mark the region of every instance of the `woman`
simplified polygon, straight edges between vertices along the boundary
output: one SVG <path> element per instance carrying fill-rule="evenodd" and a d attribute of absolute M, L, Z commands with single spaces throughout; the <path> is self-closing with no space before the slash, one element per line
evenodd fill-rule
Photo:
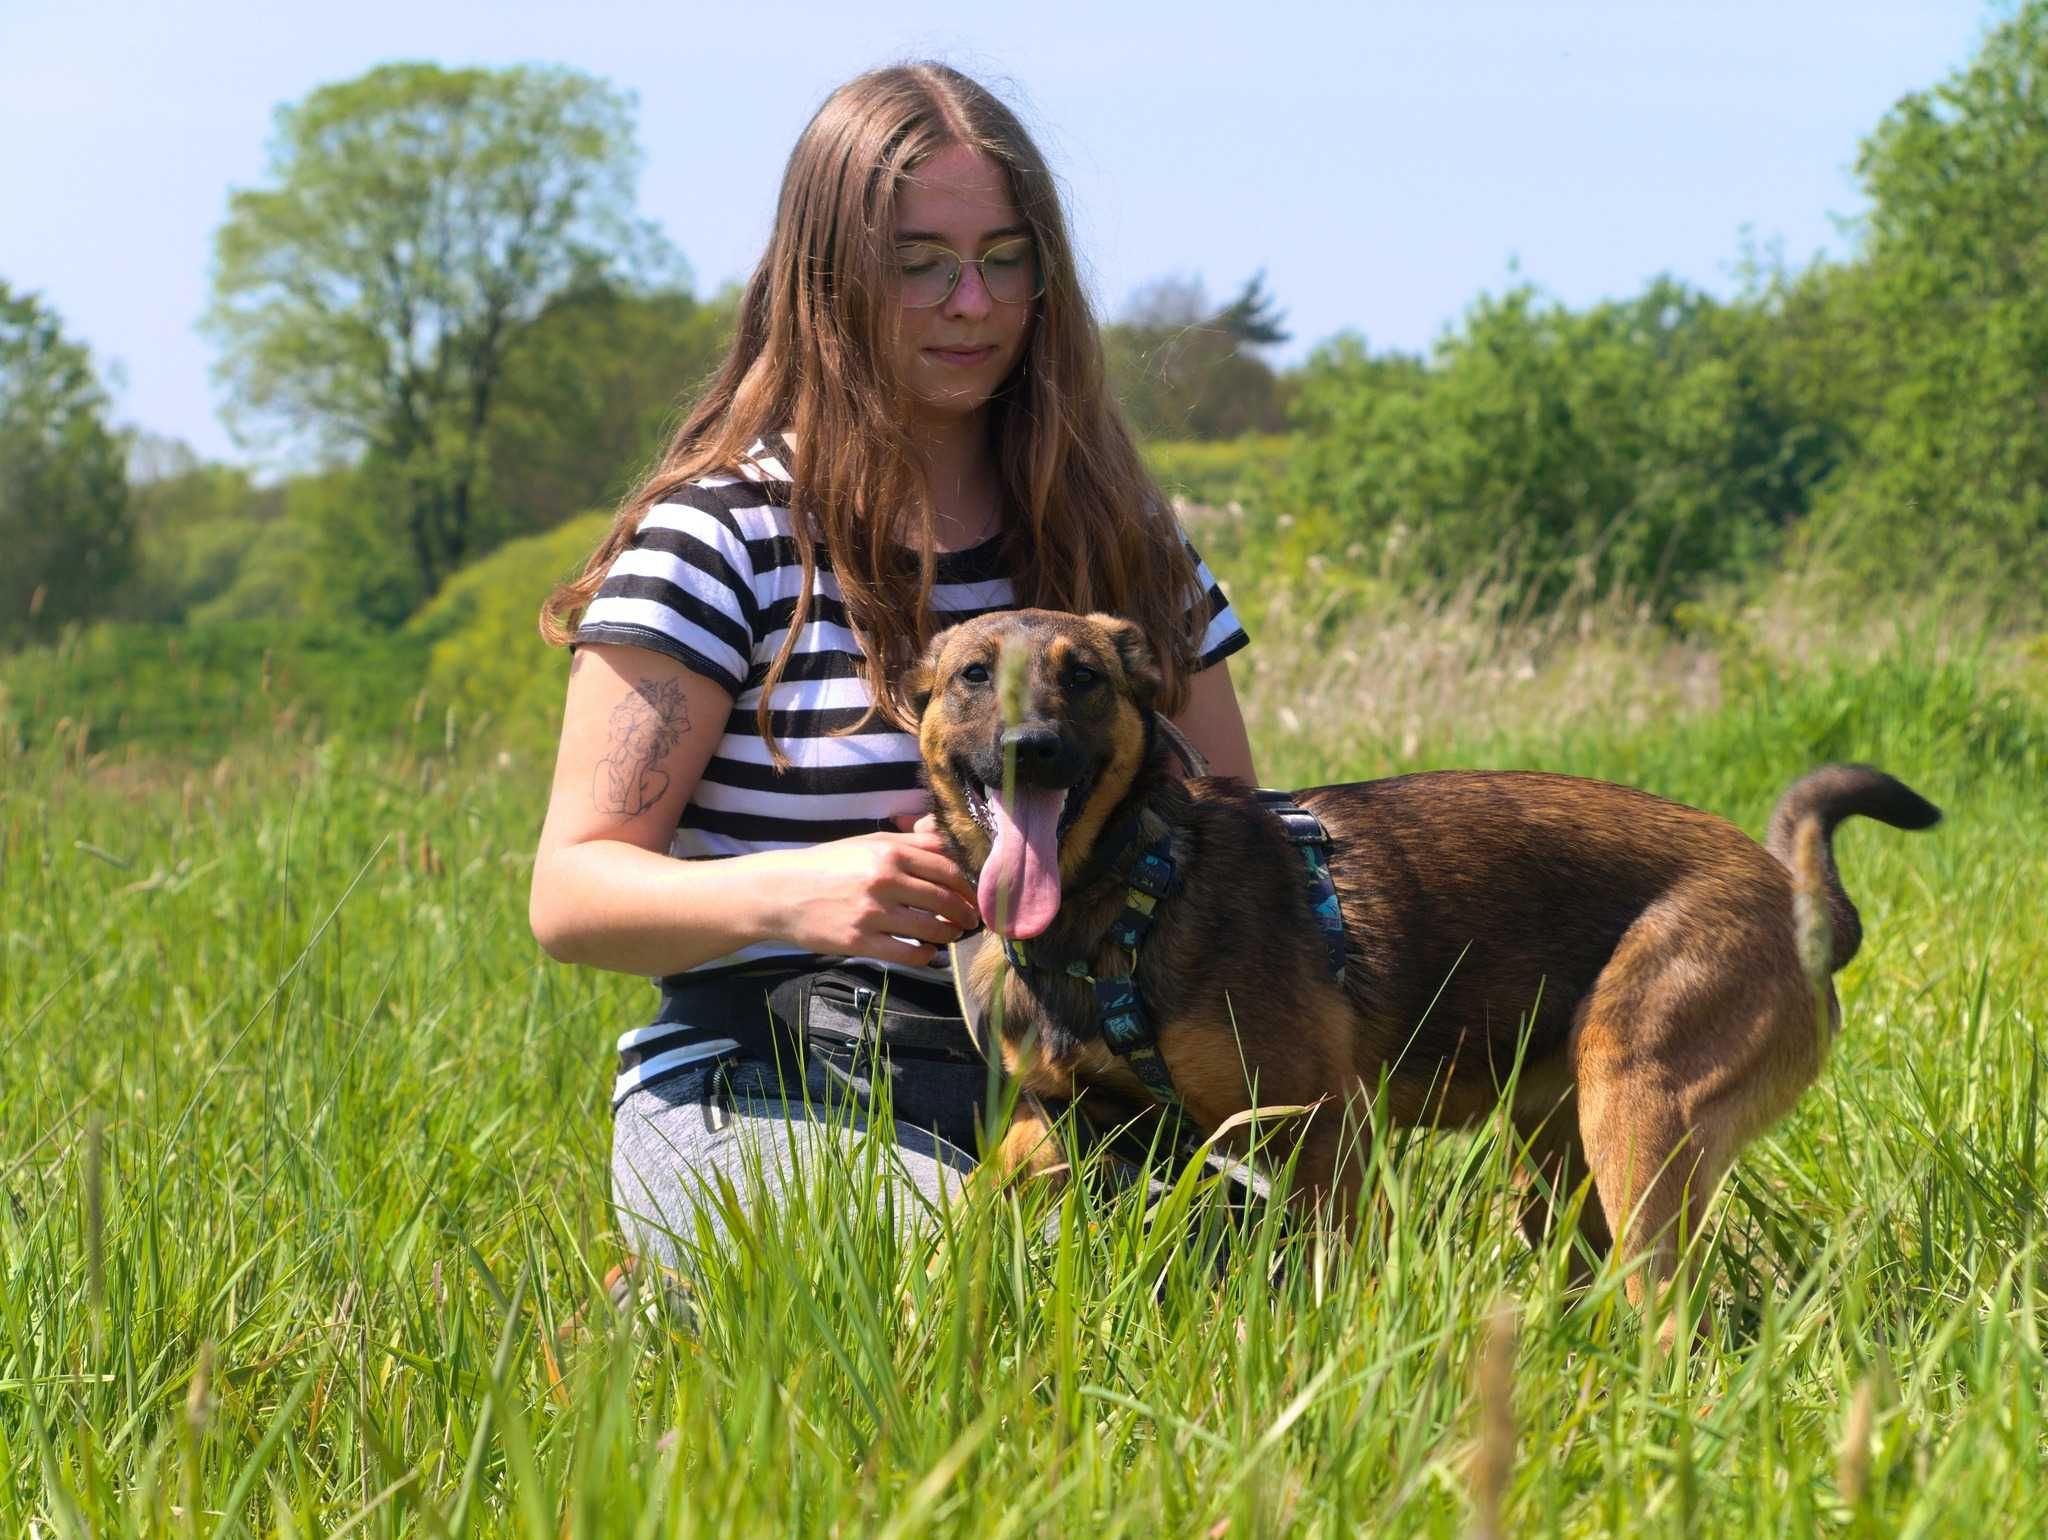
<path fill-rule="evenodd" d="M 745 291 L 733 350 L 646 483 L 630 497 L 582 576 L 548 600 L 543 633 L 574 648 L 555 780 L 535 863 L 529 916 L 551 957 L 659 979 L 663 1004 L 654 1024 L 624 1033 L 615 1101 L 614 1198 L 630 1250 L 674 1262 L 678 1245 L 717 1238 L 727 1211 L 720 1195 L 783 1179 L 804 1153 L 851 1141 L 871 1069 L 851 1055 L 788 1057 L 772 1022 L 829 999 L 857 1013 L 883 994 L 930 1052 L 933 1073 L 897 1089 L 891 1199 L 940 1194 L 964 1168 L 982 1081 L 950 1002 L 945 947 L 980 924 L 973 889 L 918 814 L 917 750 L 899 676 L 935 632 L 972 615 L 1021 604 L 1123 613 L 1143 626 L 1165 668 L 1167 710 L 1219 773 L 1255 777 L 1224 657 L 1246 641 L 1225 600 L 1186 545 L 1104 390 L 1098 334 L 1080 288 L 1051 174 L 1013 113 L 957 71 L 923 64 L 864 74 L 833 93 L 804 131 L 787 165 L 770 245 Z"/>

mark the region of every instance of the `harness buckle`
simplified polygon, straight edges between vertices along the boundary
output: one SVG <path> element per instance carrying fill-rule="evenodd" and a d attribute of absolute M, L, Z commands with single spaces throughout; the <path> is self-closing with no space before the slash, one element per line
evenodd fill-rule
<path fill-rule="evenodd" d="M 1128 978 L 1097 978 L 1094 983 L 1098 1019 L 1105 1043 L 1116 1055 L 1127 1056 L 1137 1048 L 1148 1046 L 1154 1039 L 1140 1002 L 1135 980 Z"/>

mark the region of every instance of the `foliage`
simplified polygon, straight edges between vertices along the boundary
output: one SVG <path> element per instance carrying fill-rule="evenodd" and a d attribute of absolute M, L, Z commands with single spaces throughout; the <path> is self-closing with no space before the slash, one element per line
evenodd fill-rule
<path fill-rule="evenodd" d="M 162 756 L 211 758 L 239 743 L 362 735 L 382 739 L 419 730 L 439 735 L 442 717 L 425 718 L 426 645 L 410 636 L 339 622 L 243 618 L 191 625 L 104 622 L 70 631 L 54 642 L 0 658 L 0 752 L 23 745 L 30 753 L 60 743 L 72 752 L 97 753 L 132 747 Z"/>
<path fill-rule="evenodd" d="M 1153 440 L 1142 445 L 1146 465 L 1168 495 L 1208 509 L 1221 509 L 1234 502 L 1269 500 L 1284 474 L 1293 449 L 1293 439 L 1282 434 L 1263 434 L 1225 440 L 1191 441 Z"/>
<path fill-rule="evenodd" d="M 34 295 L 18 293 L 0 280 L 0 552 L 0 647 L 49 635 L 66 620 L 97 611 L 127 576 L 131 557 L 130 520 L 122 444 L 106 423 L 107 400 L 84 347 L 63 337 L 57 316 Z"/>
<path fill-rule="evenodd" d="M 1753 309 L 1722 305 L 1668 279 L 1633 300 L 1572 313 L 1525 288 L 1480 300 L 1424 368 L 1406 360 L 1372 358 L 1356 343 L 1321 350 L 1305 375 L 1294 412 L 1301 443 L 1286 488 L 1291 504 L 1309 517 L 1318 544 L 1346 551 L 1393 582 L 1430 589 L 1481 572 L 1522 584 L 1534 603 L 1622 587 L 1666 607 L 1710 577 L 1744 570 L 1774 548 L 1782 525 L 1802 515 L 1834 452 L 1830 437 L 1798 418 L 1767 364 L 1768 339 Z"/>
<path fill-rule="evenodd" d="M 2031 0 L 1990 33 L 1975 60 L 1941 85 L 1903 98 L 1865 143 L 1858 166 L 1870 201 L 1851 325 L 1838 329 L 1831 347 L 1850 358 L 1847 373 L 1858 385 L 1858 446 L 1824 500 L 1819 525 L 1833 553 L 1855 578 L 1882 589 L 1946 580 L 1969 592 L 2000 594 L 2036 615 L 2043 609 L 2043 570 L 2048 567 L 2048 317 L 2039 300 L 2048 278 L 2048 55 L 2048 4 Z"/>
<path fill-rule="evenodd" d="M 487 722 L 495 739 L 536 758 L 549 758 L 560 731 L 567 657 L 541 640 L 537 625 L 538 609 L 556 584 L 578 574 L 611 525 L 611 513 L 592 513 L 564 522 L 546 533 L 509 542 L 455 576 L 409 626 L 408 633 L 429 643 L 425 681 L 433 699 L 453 704 L 479 732 Z"/>
<path fill-rule="evenodd" d="M 1288 339 L 1258 274 L 1227 304 L 1212 309 L 1198 281 L 1163 279 L 1140 291 L 1123 317 L 1103 329 L 1105 360 L 1111 386 L 1135 434 L 1142 439 L 1227 439 L 1250 433 L 1273 433 L 1285 424 L 1285 391 L 1279 377 L 1256 349 Z"/>
<path fill-rule="evenodd" d="M 244 566 L 266 544 L 280 537 L 286 495 L 280 487 L 258 487 L 246 468 L 201 462 L 184 444 L 146 438 L 131 451 L 134 570 L 117 607 L 126 619 L 176 622 L 234 589 Z"/>
<path fill-rule="evenodd" d="M 1950 736 L 1914 737 L 1923 707 L 1963 724 L 1988 704 L 1985 672 L 1896 653 L 1783 661 L 1774 687 L 1721 709 L 1625 729 L 1595 712 L 1563 739 L 1540 714 L 1492 746 L 1504 761 L 1630 777 L 1758 827 L 1836 701 L 1889 737 L 1846 736 L 1949 806 L 1950 821 L 1926 836 L 1851 825 L 1840 843 L 1870 938 L 1841 981 L 1847 1022 L 1821 1083 L 1735 1166 L 1699 1260 L 1703 1330 L 1675 1362 L 1646 1342 L 1612 1272 L 1574 1295 L 1564 1247 L 1527 1248 L 1516 1227 L 1511 1152 L 1495 1131 L 1375 1140 L 1360 1234 L 1344 1242 L 1266 1209 L 1233 1216 L 1212 1176 L 1167 1166 L 1160 1192 L 977 1193 L 931 1232 L 898 1227 L 867 1143 L 848 1162 L 805 1164 L 785 1211 L 743 1219 L 694 1280 L 700 1326 L 609 1312 L 599 1279 L 620 1254 L 606 1182 L 610 1042 L 652 1006 L 645 982 L 548 964 L 525 930 L 528 861 L 547 774 L 416 745 L 246 746 L 214 767 L 78 760 L 58 742 L 0 766 L 0 1019 L 16 1024 L 0 1098 L 0 1520 L 10 1533 L 509 1535 L 1470 1535 L 1481 1428 L 1502 1460 L 1498 1533 L 1565 1536 L 2034 1534 L 2048 1526 L 2040 1013 L 2048 949 L 2025 904 L 2048 880 L 2048 825 L 2033 768 L 1982 737 L 1966 789 L 1943 771 Z M 1458 746 L 1434 735 L 1409 750 L 1319 766 L 1355 773 L 1441 762 Z M 1503 1369 L 1481 1376 L 1487 1341 L 1505 1346 Z"/>
<path fill-rule="evenodd" d="M 661 452 L 680 409 L 708 379 L 729 347 L 737 309 L 736 293 L 705 303 L 682 291 L 635 292 L 599 285 L 560 297 L 520 333 L 508 355 L 501 402 L 486 439 L 490 497 L 508 533 L 529 533 L 549 529 L 580 509 L 619 501 Z"/>
<path fill-rule="evenodd" d="M 209 326 L 224 350 L 220 371 L 241 429 L 267 424 L 327 454 L 360 455 L 373 497 L 354 504 L 346 538 L 372 540 L 408 566 L 410 586 L 422 597 L 498 536 L 485 495 L 488 444 L 515 339 L 559 298 L 610 278 L 663 273 L 671 263 L 664 244 L 631 212 L 636 165 L 629 100 L 606 84 L 565 69 L 446 70 L 427 64 L 393 64 L 318 90 L 280 113 L 265 187 L 236 191 L 218 235 Z"/>

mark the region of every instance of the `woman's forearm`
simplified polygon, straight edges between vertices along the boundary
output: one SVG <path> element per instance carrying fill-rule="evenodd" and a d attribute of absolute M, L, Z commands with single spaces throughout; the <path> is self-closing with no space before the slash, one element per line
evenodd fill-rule
<path fill-rule="evenodd" d="M 772 874 L 777 854 L 772 852 L 707 861 L 686 861 L 618 840 L 592 840 L 548 851 L 536 863 L 529 910 L 531 929 L 545 951 L 556 960 L 649 977 L 679 972 L 780 934 L 784 913 Z"/>

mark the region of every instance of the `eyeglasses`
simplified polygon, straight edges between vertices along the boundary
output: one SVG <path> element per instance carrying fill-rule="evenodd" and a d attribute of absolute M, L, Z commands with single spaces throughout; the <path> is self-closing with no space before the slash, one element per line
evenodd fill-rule
<path fill-rule="evenodd" d="M 953 294 L 965 267 L 978 266 L 983 284 L 993 301 L 1020 305 L 1041 295 L 1044 285 L 1032 241 L 1026 236 L 998 243 L 977 259 L 964 258 L 943 244 L 924 242 L 906 244 L 896 248 L 896 282 L 899 302 L 907 308 L 930 308 L 944 304 Z"/>

